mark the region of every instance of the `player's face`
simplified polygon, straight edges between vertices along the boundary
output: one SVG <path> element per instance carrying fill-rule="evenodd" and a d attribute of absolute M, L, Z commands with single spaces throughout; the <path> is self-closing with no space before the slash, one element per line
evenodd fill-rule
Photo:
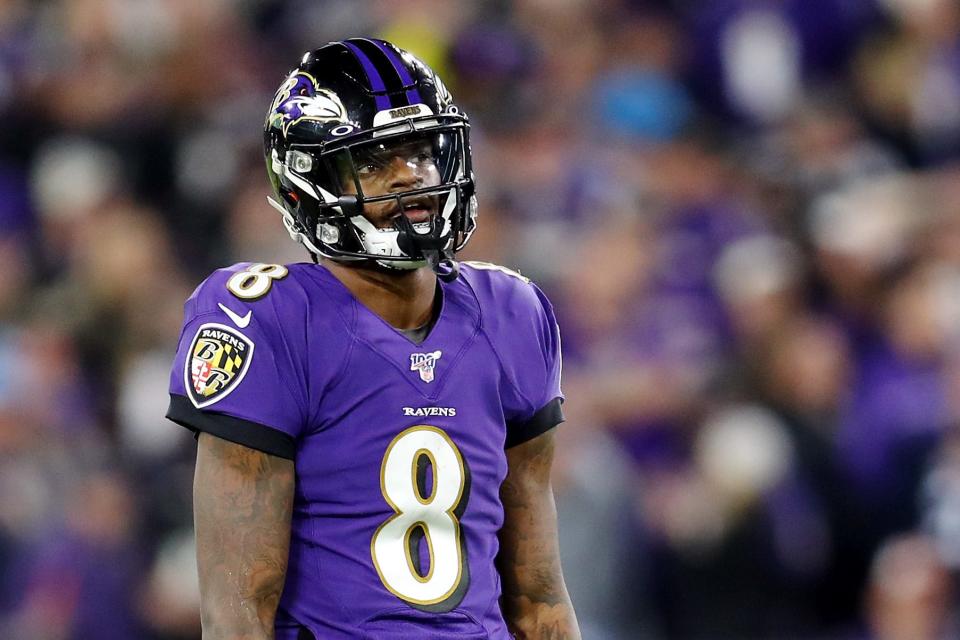
<path fill-rule="evenodd" d="M 364 198 L 369 198 L 440 185 L 441 180 L 431 143 L 426 140 L 410 140 L 389 146 L 376 145 L 357 151 L 354 162 Z M 438 209 L 438 196 L 422 195 L 401 198 L 399 205 L 396 200 L 365 204 L 363 213 L 377 228 L 391 228 L 398 216 L 405 215 L 411 223 L 428 222 Z M 352 179 L 342 176 L 344 194 L 356 195 L 356 188 Z"/>

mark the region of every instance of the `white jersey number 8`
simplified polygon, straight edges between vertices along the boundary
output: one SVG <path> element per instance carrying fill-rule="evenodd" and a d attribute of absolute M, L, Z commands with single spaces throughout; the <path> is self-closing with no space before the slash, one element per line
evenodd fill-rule
<path fill-rule="evenodd" d="M 442 603 L 464 589 L 458 589 L 467 574 L 465 552 L 462 546 L 460 527 L 456 510 L 462 499 L 468 476 L 461 454 L 447 434 L 436 427 L 421 425 L 402 431 L 388 446 L 381 467 L 381 488 L 384 498 L 397 513 L 378 527 L 371 541 L 371 552 L 374 565 L 383 584 L 391 593 L 413 605 L 427 606 Z M 424 575 L 419 565 L 419 538 L 424 538 L 429 552 L 429 567 Z M 425 472 L 427 462 L 430 466 L 432 482 L 429 495 L 423 496 L 418 477 Z"/>

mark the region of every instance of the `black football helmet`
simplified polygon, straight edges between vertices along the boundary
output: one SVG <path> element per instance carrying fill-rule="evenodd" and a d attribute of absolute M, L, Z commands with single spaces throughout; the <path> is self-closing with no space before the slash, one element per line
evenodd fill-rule
<path fill-rule="evenodd" d="M 274 193 L 270 203 L 283 214 L 284 222 L 293 239 L 302 243 L 316 260 L 320 255 L 339 261 L 374 260 L 385 268 L 410 269 L 429 264 L 438 274 L 456 277 L 454 254 L 466 245 L 476 225 L 476 199 L 471 163 L 468 117 L 457 107 L 437 74 L 414 56 L 388 42 L 375 39 L 355 38 L 329 44 L 305 54 L 277 91 L 265 119 L 264 154 Z M 359 170 L 372 158 L 403 145 L 426 149 L 440 177 L 439 184 L 415 184 L 413 188 L 389 193 L 363 194 Z M 397 213 L 426 201 L 432 202 L 429 219 L 415 222 L 398 213 L 391 228 L 377 228 L 363 214 L 365 204 L 395 201 Z"/>

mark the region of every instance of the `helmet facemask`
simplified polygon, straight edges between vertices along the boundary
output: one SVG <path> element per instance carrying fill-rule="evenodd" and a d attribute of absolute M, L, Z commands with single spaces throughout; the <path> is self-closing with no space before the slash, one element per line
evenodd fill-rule
<path fill-rule="evenodd" d="M 442 275 L 454 268 L 453 254 L 465 245 L 475 226 L 475 200 L 465 118 L 458 115 L 414 119 L 375 128 L 360 135 L 346 136 L 335 144 L 290 144 L 283 159 L 276 157 L 273 168 L 282 179 L 285 209 L 300 223 L 301 241 L 312 251 L 337 260 L 374 260 L 382 267 L 393 269 L 414 269 L 428 265 Z M 401 163 L 402 181 L 391 172 L 390 163 Z"/>

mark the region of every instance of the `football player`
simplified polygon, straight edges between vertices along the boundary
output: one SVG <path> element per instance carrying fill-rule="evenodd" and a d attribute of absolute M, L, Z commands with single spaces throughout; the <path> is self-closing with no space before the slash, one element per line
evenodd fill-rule
<path fill-rule="evenodd" d="M 456 263 L 453 255 L 466 244 L 477 223 L 467 119 L 435 73 L 412 55 L 382 40 L 358 38 L 329 44 L 306 54 L 279 88 L 266 116 L 263 149 L 277 207 L 291 236 L 305 246 L 314 261 L 286 266 L 243 263 L 213 273 L 190 297 L 171 380 L 169 418 L 199 433 L 193 499 L 205 638 L 276 638 L 288 640 L 352 638 L 579 638 L 579 633 L 559 564 L 554 500 L 550 480 L 554 426 L 561 422 L 560 341 L 551 305 L 534 283 L 507 269 L 484 263 Z"/>

